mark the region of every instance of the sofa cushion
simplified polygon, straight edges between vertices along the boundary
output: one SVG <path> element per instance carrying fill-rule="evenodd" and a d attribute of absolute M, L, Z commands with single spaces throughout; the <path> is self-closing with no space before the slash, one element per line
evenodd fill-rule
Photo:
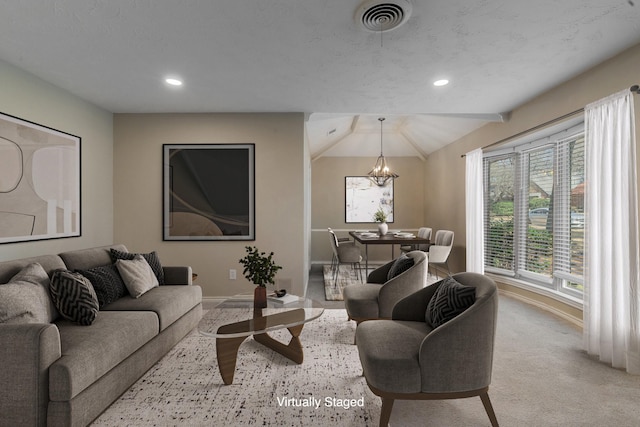
<path fill-rule="evenodd" d="M 90 280 L 79 273 L 72 272 L 65 270 L 57 270 L 53 272 L 50 285 L 50 290 L 51 296 L 56 307 L 62 316 L 66 319 L 86 326 L 92 324 L 96 317 L 99 309 L 99 305 L 97 297 Z"/>
<path fill-rule="evenodd" d="M 32 263 L 24 267 L 5 284 L 0 284 L 0 323 L 16 324 L 27 323 L 50 323 L 58 317 L 58 313 L 49 294 L 49 278 L 43 267 L 37 263 Z"/>
<path fill-rule="evenodd" d="M 131 260 L 118 259 L 115 264 L 123 279 L 129 294 L 135 298 L 138 298 L 153 288 L 159 286 L 157 278 L 145 258 L 138 254 Z"/>
<path fill-rule="evenodd" d="M 77 395 L 157 335 L 158 331 L 158 319 L 154 312 L 100 312 L 93 324 L 85 327 L 67 320 L 61 320 L 56 323 L 60 332 L 62 357 L 52 364 L 49 370 L 49 377 L 50 399 L 54 401 L 67 401 Z"/>
<path fill-rule="evenodd" d="M 77 250 L 62 253 L 59 255 L 65 263 L 67 269 L 71 271 L 82 270 L 87 270 L 96 267 L 102 266 L 113 263 L 110 254 L 110 249 L 114 249 L 124 251 L 128 249 L 123 245 L 112 245 L 106 246 Z"/>
<path fill-rule="evenodd" d="M 454 318 L 463 312 L 475 302 L 475 287 L 465 286 L 455 280 L 451 277 L 447 277 L 440 285 L 428 304 L 425 315 L 425 320 L 431 327 L 436 328 Z"/>
<path fill-rule="evenodd" d="M 159 284 L 162 285 L 165 283 L 163 270 L 158 256 L 155 251 L 149 253 L 143 254 L 139 254 L 126 252 L 115 249 L 111 249 L 110 252 L 111 258 L 114 263 L 119 259 L 128 260 L 132 260 L 137 255 L 142 255 L 148 263 L 156 276 Z"/>
<path fill-rule="evenodd" d="M 387 279 L 388 281 L 408 270 L 414 265 L 414 259 L 410 257 L 409 258 L 406 254 L 402 254 L 401 256 L 396 259 L 391 267 L 388 272 Z"/>
<path fill-rule="evenodd" d="M 22 269 L 30 264 L 36 263 L 41 265 L 49 276 L 55 269 L 66 268 L 62 259 L 57 255 L 40 255 L 40 256 L 0 262 L 0 284 L 9 282 L 13 276 L 19 273 Z"/>
<path fill-rule="evenodd" d="M 86 270 L 75 270 L 89 279 L 92 284 L 98 299 L 100 308 L 124 296 L 128 293 L 124 282 L 117 268 L 114 264 L 109 264 L 104 266 L 96 267 Z"/>
<path fill-rule="evenodd" d="M 371 320 L 359 324 L 356 330 L 356 342 L 364 374 L 369 384 L 384 391 L 400 393 L 416 393 L 421 391 L 421 372 L 419 362 L 420 344 L 432 329 L 425 322 L 375 320 Z"/>
<path fill-rule="evenodd" d="M 181 285 L 166 285 L 154 288 L 137 299 L 130 296 L 126 296 L 102 308 L 103 311 L 151 311 L 156 313 L 159 318 L 159 323 L 160 331 L 165 329 L 202 301 L 202 292 L 200 287 L 192 285 L 187 286 Z"/>

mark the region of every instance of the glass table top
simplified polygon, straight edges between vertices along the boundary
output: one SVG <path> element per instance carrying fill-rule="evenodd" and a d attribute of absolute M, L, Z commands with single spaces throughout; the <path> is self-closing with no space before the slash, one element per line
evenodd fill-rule
<path fill-rule="evenodd" d="M 270 298 L 267 299 L 267 308 L 254 311 L 253 304 L 253 294 L 244 294 L 229 298 L 207 312 L 200 321 L 198 329 L 201 334 L 216 338 L 230 338 L 247 336 L 297 326 L 320 317 L 324 311 L 323 307 L 313 300 L 301 297 L 296 301 L 285 304 Z"/>

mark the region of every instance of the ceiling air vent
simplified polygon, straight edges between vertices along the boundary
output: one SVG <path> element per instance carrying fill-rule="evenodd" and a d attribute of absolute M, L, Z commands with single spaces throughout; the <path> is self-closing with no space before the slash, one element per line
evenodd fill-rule
<path fill-rule="evenodd" d="M 390 31 L 404 24 L 410 17 L 412 10 L 412 3 L 408 0 L 394 0 L 390 1 L 376 0 L 367 0 L 358 7 L 355 16 L 355 20 L 358 25 L 367 30 L 373 32 L 383 32 Z"/>

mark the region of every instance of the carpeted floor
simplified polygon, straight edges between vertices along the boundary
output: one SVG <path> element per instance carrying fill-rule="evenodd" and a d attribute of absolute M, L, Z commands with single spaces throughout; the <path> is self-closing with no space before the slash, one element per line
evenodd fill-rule
<path fill-rule="evenodd" d="M 217 368 L 214 340 L 192 332 L 104 413 L 95 421 L 94 426 L 183 426 L 377 426 L 381 401 L 369 391 L 363 378 L 353 338 L 355 322 L 348 322 L 344 309 L 328 309 L 320 318 L 306 325 L 301 336 L 305 354 L 305 362 L 299 366 L 250 339 L 241 345 L 234 384 L 224 387 Z M 581 333 L 574 327 L 548 313 L 502 295 L 500 301 L 492 383 L 489 394 L 501 426 L 639 426 L 640 378 L 609 367 L 587 356 L 581 349 Z M 479 398 L 442 401 L 395 401 L 391 419 L 391 427 L 438 426 L 488 426 L 489 422 Z M 284 406 L 278 400 L 311 398 L 321 399 L 320 408 Z M 326 399 L 362 399 L 364 406 L 356 406 L 349 409 L 323 406 Z"/>

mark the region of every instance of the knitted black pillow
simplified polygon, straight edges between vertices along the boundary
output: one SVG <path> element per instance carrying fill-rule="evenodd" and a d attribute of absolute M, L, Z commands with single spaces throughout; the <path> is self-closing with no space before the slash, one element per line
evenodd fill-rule
<path fill-rule="evenodd" d="M 97 267 L 87 270 L 75 270 L 89 279 L 96 293 L 100 308 L 128 294 L 128 292 L 116 266 L 112 264 Z"/>
<path fill-rule="evenodd" d="M 440 285 L 438 289 L 429 302 L 426 309 L 425 318 L 426 323 L 432 326 L 434 329 L 459 315 L 472 305 L 475 301 L 475 287 L 464 286 L 451 277 L 447 277 Z"/>
<path fill-rule="evenodd" d="M 98 313 L 99 307 L 98 300 L 92 285 L 88 279 L 80 274 L 64 270 L 55 270 L 52 274 L 50 285 L 50 293 L 56 307 L 61 315 L 65 318 L 81 325 L 91 325 L 94 321 Z"/>
<path fill-rule="evenodd" d="M 165 284 L 163 270 L 157 253 L 154 251 L 147 254 L 141 254 L 145 259 L 148 263 L 156 276 L 158 280 L 159 285 Z M 128 260 L 133 260 L 136 255 L 139 255 L 135 253 L 124 252 L 114 249 L 110 249 L 111 258 L 114 263 L 119 259 Z"/>

